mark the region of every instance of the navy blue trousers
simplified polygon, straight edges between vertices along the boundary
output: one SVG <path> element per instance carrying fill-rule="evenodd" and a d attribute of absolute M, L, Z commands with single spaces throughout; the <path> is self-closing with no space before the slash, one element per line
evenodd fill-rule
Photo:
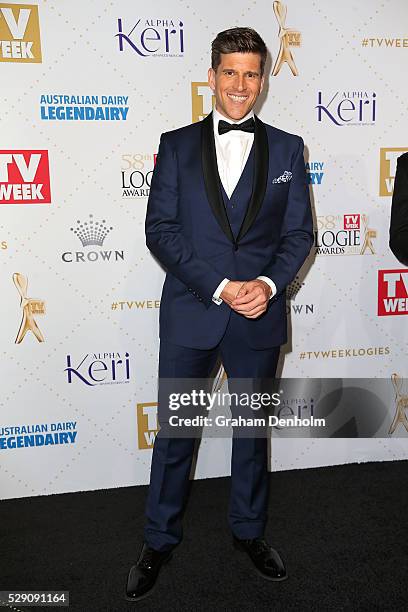
<path fill-rule="evenodd" d="M 151 468 L 150 483 L 146 508 L 145 541 L 152 548 L 162 551 L 168 550 L 179 544 L 182 538 L 182 513 L 189 486 L 189 480 L 195 443 L 195 438 L 172 438 L 160 436 L 160 430 L 154 444 Z M 274 378 L 280 347 L 258 350 L 246 346 L 242 339 L 239 316 L 233 310 L 225 333 L 219 345 L 209 350 L 194 349 L 180 346 L 162 340 L 160 344 L 159 363 L 159 378 L 207 378 L 212 371 L 220 354 L 229 381 L 234 378 Z M 268 500 L 267 441 L 266 437 L 234 437 L 232 441 L 230 506 L 228 518 L 230 527 L 235 536 L 241 539 L 250 539 L 262 536 L 266 525 Z M 159 393 L 159 422 L 160 418 L 160 397 Z"/>

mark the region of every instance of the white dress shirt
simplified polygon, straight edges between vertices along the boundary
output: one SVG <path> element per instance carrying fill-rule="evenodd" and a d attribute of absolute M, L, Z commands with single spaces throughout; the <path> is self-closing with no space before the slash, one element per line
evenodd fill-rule
<path fill-rule="evenodd" d="M 220 120 L 226 120 L 226 118 L 214 108 L 213 111 L 213 124 L 217 162 L 219 176 L 227 196 L 230 198 L 240 178 L 250 153 L 254 140 L 254 134 L 236 130 L 232 130 L 222 135 L 218 134 L 218 124 Z M 226 278 L 219 285 L 213 295 L 213 301 L 218 305 L 222 303 L 220 295 L 230 279 Z M 272 292 L 270 298 L 274 296 L 277 291 L 274 282 L 266 276 L 258 276 L 257 278 L 266 282 L 271 288 Z M 247 115 L 238 121 L 228 120 L 229 123 L 241 123 L 255 116 L 252 109 Z"/>

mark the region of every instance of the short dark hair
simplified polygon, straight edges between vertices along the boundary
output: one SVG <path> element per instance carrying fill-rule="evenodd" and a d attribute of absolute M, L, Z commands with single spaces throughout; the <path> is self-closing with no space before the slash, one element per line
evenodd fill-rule
<path fill-rule="evenodd" d="M 221 54 L 238 53 L 256 53 L 260 55 L 260 62 L 261 76 L 263 75 L 267 54 L 267 48 L 262 38 L 254 29 L 245 27 L 235 27 L 218 33 L 211 46 L 211 65 L 214 71 L 216 71 L 221 62 Z"/>

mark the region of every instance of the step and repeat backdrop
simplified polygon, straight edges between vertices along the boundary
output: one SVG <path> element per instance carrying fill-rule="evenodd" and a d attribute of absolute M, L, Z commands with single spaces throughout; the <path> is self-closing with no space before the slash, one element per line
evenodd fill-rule
<path fill-rule="evenodd" d="M 114 0 L 39 0 L 34 3 L 0 2 L 0 305 L 1 375 L 0 398 L 0 497 L 7 498 L 148 483 L 152 447 L 157 430 L 158 317 L 164 272 L 145 247 L 144 218 L 160 133 L 203 119 L 211 110 L 214 100 L 206 81 L 210 58 L 210 45 L 217 32 L 233 26 L 253 26 L 263 37 L 271 54 L 267 66 L 267 84 L 257 112 L 264 121 L 303 137 L 315 222 L 315 240 L 310 257 L 286 293 L 291 342 L 284 348 L 283 376 L 301 378 L 383 378 L 393 397 L 384 426 L 390 426 L 398 402 L 408 391 L 402 384 L 408 373 L 407 346 L 408 272 L 393 256 L 388 247 L 389 219 L 397 157 L 408 150 L 408 85 L 404 76 L 408 59 L 408 6 L 405 0 L 328 2 L 288 0 L 284 3 L 270 0 L 196 3 L 184 0 L 143 3 Z M 402 417 L 392 436 L 378 438 L 272 439 L 271 470 L 280 470 L 362 461 L 407 458 L 407 446 Z M 194 477 L 198 478 L 229 474 L 230 440 L 203 440 Z M 288 409 L 306 414 L 310 408 L 311 397 L 298 397 Z"/>

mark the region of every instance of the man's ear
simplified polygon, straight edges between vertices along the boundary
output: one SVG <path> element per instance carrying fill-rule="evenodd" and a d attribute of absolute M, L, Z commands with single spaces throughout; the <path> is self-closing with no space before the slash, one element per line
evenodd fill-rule
<path fill-rule="evenodd" d="M 264 87 L 265 78 L 264 74 L 261 79 L 260 92 L 261 93 Z"/>
<path fill-rule="evenodd" d="M 213 92 L 215 91 L 215 71 L 212 69 L 214 68 L 209 68 L 208 71 L 208 82 L 210 87 Z"/>

